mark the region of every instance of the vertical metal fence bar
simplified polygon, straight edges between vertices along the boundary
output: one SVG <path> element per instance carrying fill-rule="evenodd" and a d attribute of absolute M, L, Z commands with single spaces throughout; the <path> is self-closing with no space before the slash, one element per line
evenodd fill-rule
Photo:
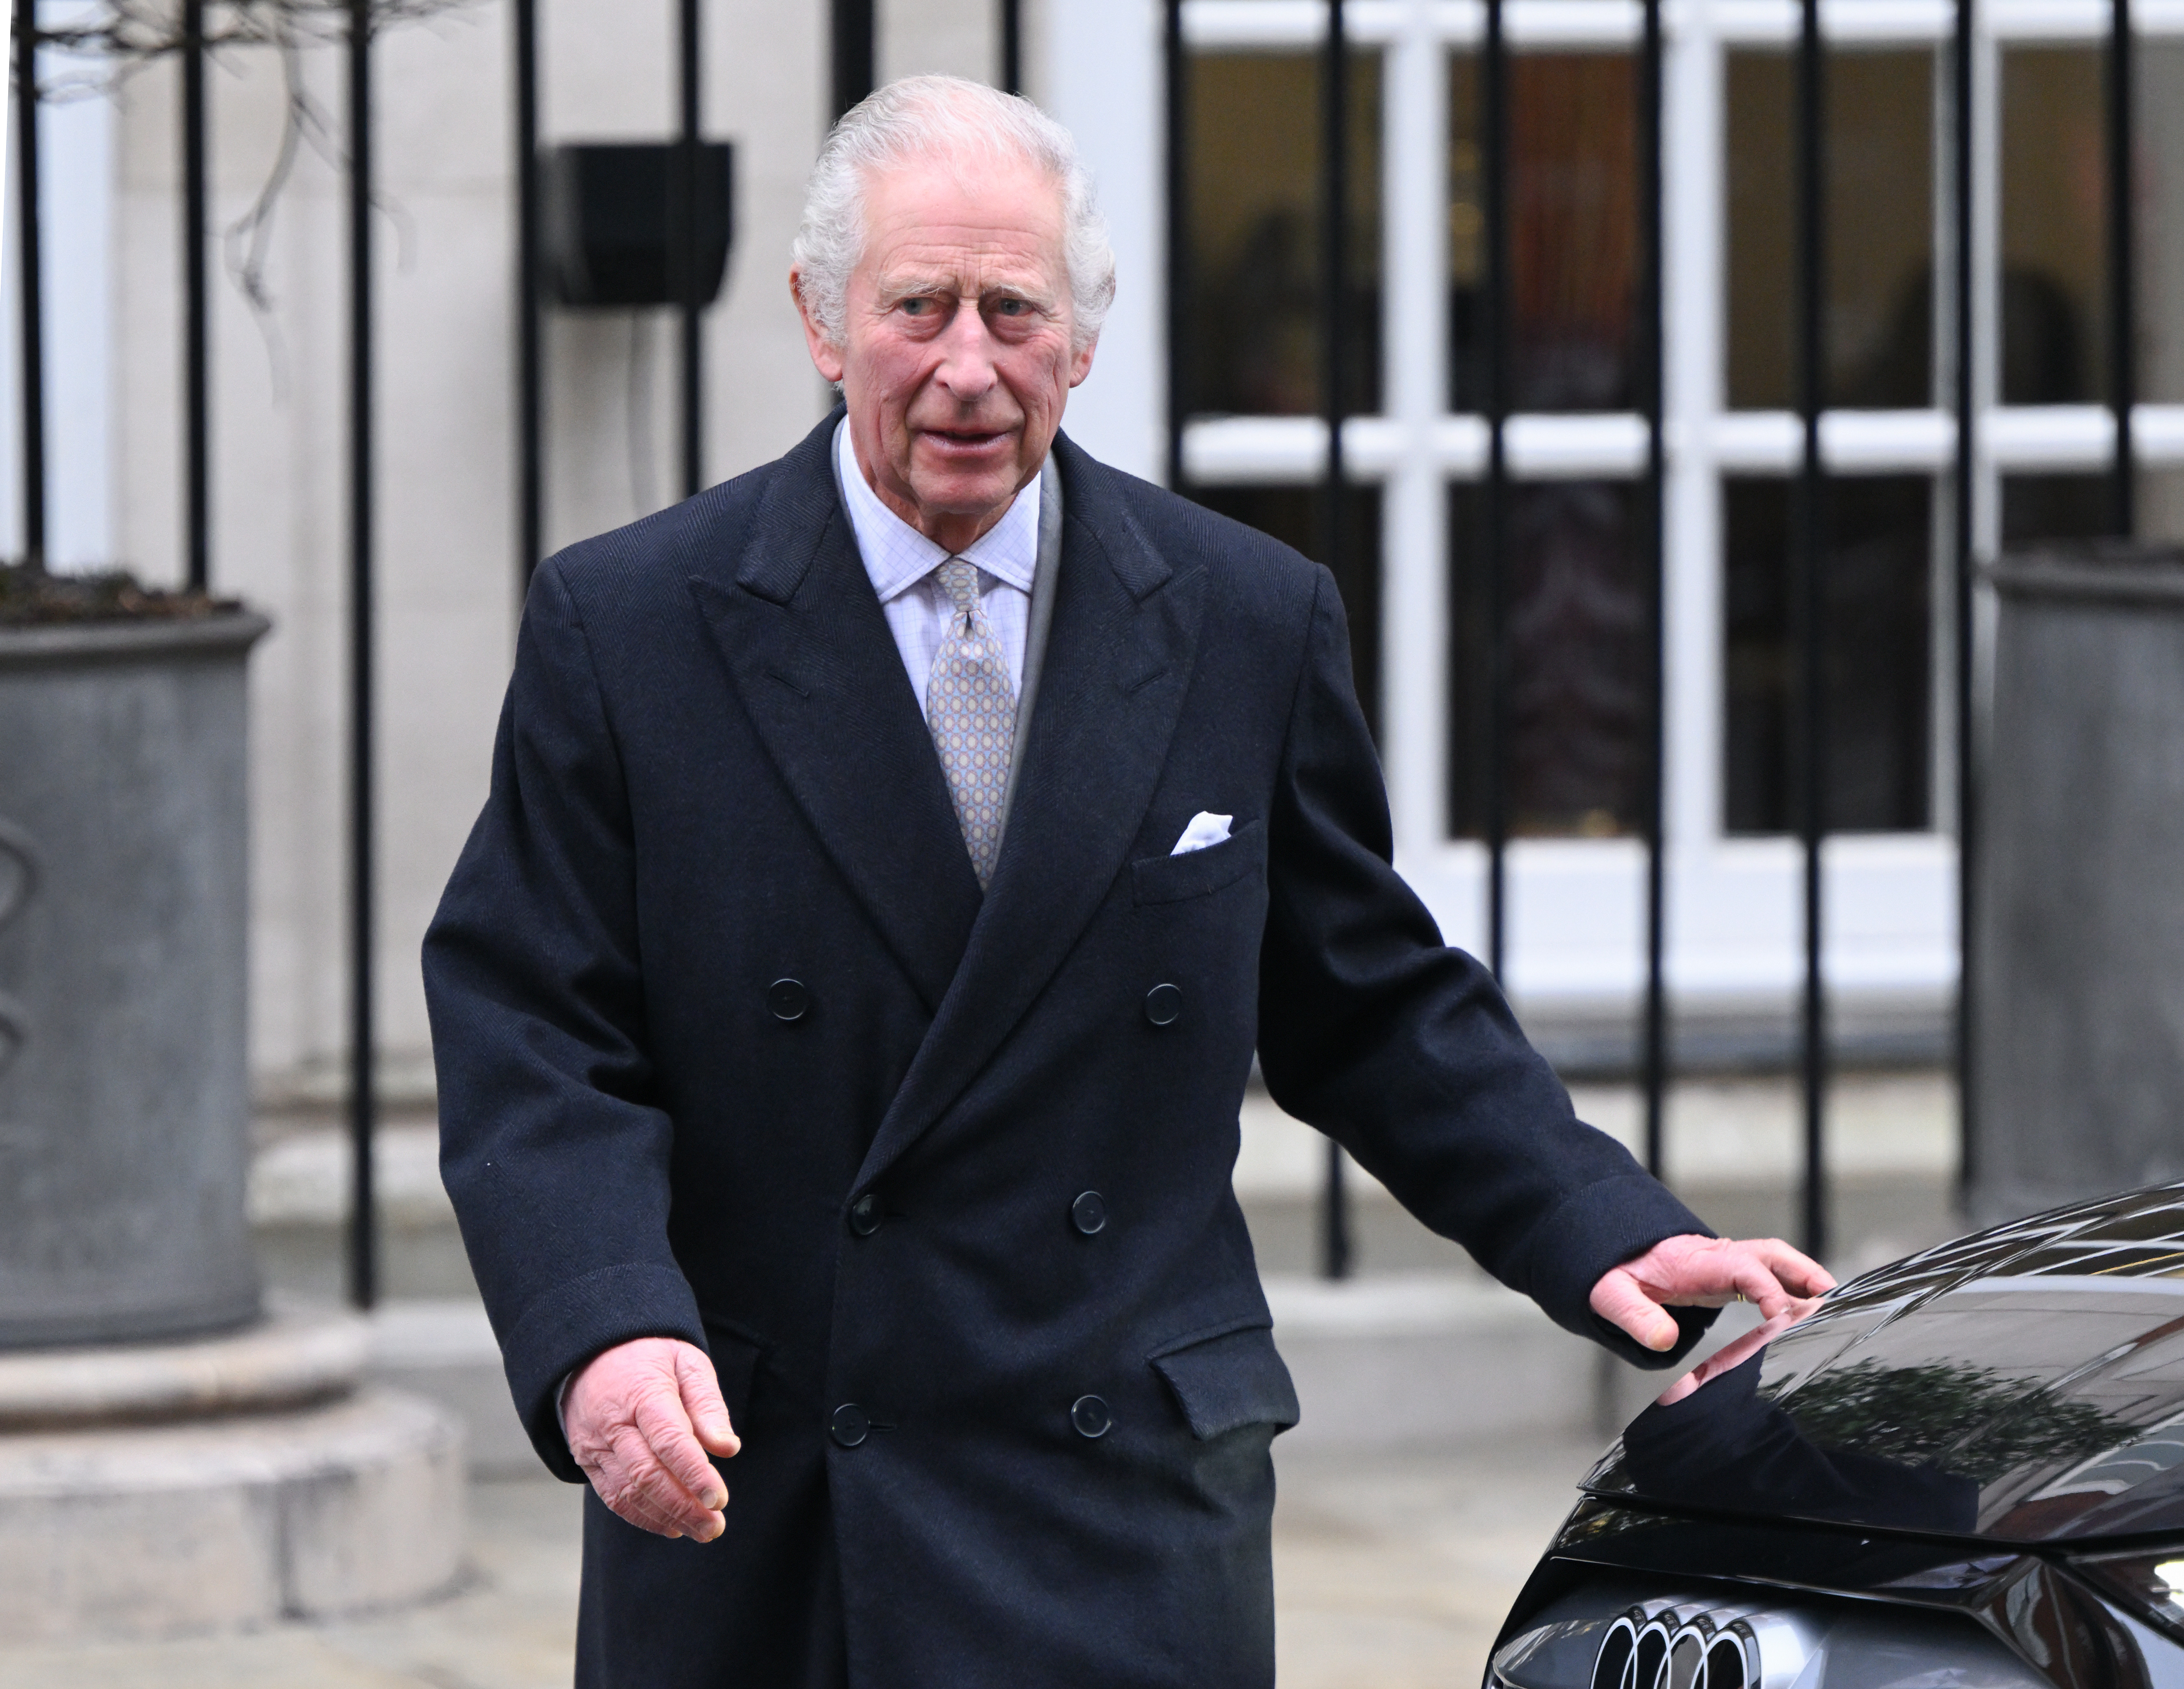
<path fill-rule="evenodd" d="M 20 319 L 24 561 L 33 569 L 42 570 L 46 565 L 47 483 L 42 326 L 42 308 L 36 0 L 15 0 L 14 17 L 18 217 L 19 291 Z"/>
<path fill-rule="evenodd" d="M 838 119 L 873 91 L 876 77 L 876 25 L 875 0 L 831 0 L 831 63 L 834 114 Z"/>
<path fill-rule="evenodd" d="M 1488 961 L 1497 980 L 1507 979 L 1507 856 L 1509 830 L 1508 699 L 1511 677 L 1507 624 L 1508 481 L 1505 436 L 1509 404 L 1510 250 L 1508 71 L 1503 0 L 1487 0 L 1480 75 L 1485 286 L 1480 322 L 1484 351 L 1482 406 L 1488 430 L 1488 455 L 1482 499 L 1480 562 L 1484 587 L 1489 688 L 1483 747 L 1484 803 L 1488 861 Z"/>
<path fill-rule="evenodd" d="M 697 275 L 696 248 L 701 129 L 701 49 L 699 0 L 680 0 L 678 35 L 679 137 L 674 178 L 677 189 L 672 251 L 679 322 L 679 370 L 682 497 L 694 497 L 704 488 L 703 313 Z"/>
<path fill-rule="evenodd" d="M 351 1036 L 349 1092 L 354 1177 L 349 1232 L 349 1295 L 353 1305 L 368 1310 L 377 1300 L 378 1279 L 373 1149 L 376 1119 L 375 944 L 373 487 L 374 483 L 372 197 L 370 0 L 348 0 L 348 210 L 350 250 L 350 891 Z"/>
<path fill-rule="evenodd" d="M 1167 484 L 1172 491 L 1184 488 L 1184 432 L 1191 396 L 1189 390 L 1190 271 L 1188 245 L 1190 229 L 1188 131 L 1189 65 L 1182 25 L 1182 0 L 1165 0 L 1163 34 L 1166 199 L 1165 237 L 1167 366 Z"/>
<path fill-rule="evenodd" d="M 543 551 L 543 343 L 539 228 L 538 0 L 514 0 L 515 145 L 517 226 L 516 280 L 518 391 L 518 590 L 526 592 Z"/>
<path fill-rule="evenodd" d="M 202 591 L 210 577 L 210 449 L 207 237 L 209 226 L 208 142 L 205 74 L 204 0 L 183 0 L 181 48 L 183 201 L 182 262 L 185 306 L 185 482 L 186 557 L 189 585 Z"/>
<path fill-rule="evenodd" d="M 1010 93 L 1021 93 L 1023 88 L 1022 0 L 999 0 L 1000 75 L 1001 89 Z"/>
<path fill-rule="evenodd" d="M 2137 488 L 2133 413 L 2136 397 L 2136 287 L 2135 262 L 2133 41 L 2131 0 L 2111 0 L 2106 81 L 2107 220 L 2109 390 L 2115 427 L 2109 493 L 2109 525 L 2114 533 L 2128 538 L 2136 532 Z"/>
<path fill-rule="evenodd" d="M 1342 581 L 1347 560 L 1346 485 L 1342 432 L 1348 378 L 1346 298 L 1350 160 L 1348 155 L 1347 41 L 1344 0 L 1327 0 L 1326 31 L 1321 67 L 1321 265 L 1319 314 L 1323 415 L 1328 438 L 1321 493 L 1320 537 L 1323 563 Z M 1349 1276 L 1352 1255 L 1342 1148 L 1330 1138 L 1325 1147 L 1324 1182 L 1321 1207 L 1321 1266 L 1323 1277 L 1335 1280 Z"/>
<path fill-rule="evenodd" d="M 1645 814 L 1646 850 L 1646 967 L 1641 1051 L 1646 1159 L 1648 1171 L 1660 1178 L 1665 1168 L 1664 1100 L 1669 1064 L 1665 965 L 1666 926 L 1664 811 L 1665 799 L 1665 395 L 1663 108 L 1663 57 L 1660 0 L 1645 0 L 1640 64 L 1639 201 L 1642 244 L 1637 373 L 1647 429 L 1642 564 L 1646 593 L 1646 724 Z"/>
<path fill-rule="evenodd" d="M 1807 1252 L 1819 1257 L 1829 1242 L 1824 1140 L 1827 1056 L 1823 973 L 1823 842 L 1825 827 L 1825 495 L 1819 428 L 1825 393 L 1824 315 L 1826 289 L 1825 202 L 1824 64 L 1819 0 L 1802 0 L 1797 59 L 1796 148 L 1797 381 L 1802 443 L 1791 530 L 1791 616 L 1796 632 L 1799 695 L 1796 714 L 1798 823 L 1803 853 L 1804 963 L 1801 1019 L 1804 1165 L 1801 1206 L 1801 1241 Z"/>
<path fill-rule="evenodd" d="M 1956 0 L 1952 73 L 1953 148 L 1953 404 L 1957 424 L 1953 497 L 1955 771 L 1958 861 L 1958 907 L 1960 959 L 1955 1034 L 1959 1140 L 1958 1199 L 1964 1204 L 1974 1175 L 1976 1139 L 1975 967 L 1977 809 L 1973 672 L 1974 532 L 1976 464 L 1975 340 L 1974 337 L 1975 233 L 1974 108 L 1975 57 L 1975 0 Z"/>

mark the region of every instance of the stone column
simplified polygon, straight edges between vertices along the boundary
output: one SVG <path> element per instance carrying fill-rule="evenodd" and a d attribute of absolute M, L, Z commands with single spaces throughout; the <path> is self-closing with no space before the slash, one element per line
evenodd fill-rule
<path fill-rule="evenodd" d="M 1992 571 L 1998 603 L 1992 706 L 1986 724 L 1976 902 L 1974 1212 L 1991 1220 L 2184 1174 L 2184 553 L 2109 544 L 2018 556 Z"/>

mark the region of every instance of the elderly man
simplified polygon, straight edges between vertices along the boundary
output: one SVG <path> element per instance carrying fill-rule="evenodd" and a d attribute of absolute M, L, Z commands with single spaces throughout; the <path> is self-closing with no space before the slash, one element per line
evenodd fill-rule
<path fill-rule="evenodd" d="M 883 89 L 837 126 L 815 170 L 790 281 L 816 364 L 844 404 L 784 459 L 543 565 L 531 594 L 485 807 L 426 945 L 441 1082 L 444 1168 L 524 1421 L 549 1468 L 588 1480 L 577 1681 L 593 1685 L 1266 1686 L 1273 1678 L 1270 1440 L 1298 1416 L 1230 1182 L 1252 1052 L 1281 1106 L 1333 1134 L 1422 1218 L 1574 1330 L 1663 1364 L 1735 1294 L 1775 1313 L 1831 1282 L 1782 1244 L 1719 1242 L 1610 1140 L 1582 1124 L 1479 965 L 1451 948 L 1395 872 L 1379 766 L 1351 689 L 1343 610 L 1327 572 L 1266 538 L 1095 463 L 1057 432 L 1068 391 L 1089 373 L 1112 265 L 1070 137 L 1028 103 L 964 82 L 923 77 Z"/>

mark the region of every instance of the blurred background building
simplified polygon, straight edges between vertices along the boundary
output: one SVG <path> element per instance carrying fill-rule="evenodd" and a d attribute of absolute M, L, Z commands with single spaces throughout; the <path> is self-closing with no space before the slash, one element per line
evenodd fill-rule
<path fill-rule="evenodd" d="M 550 549 L 663 508 L 687 482 L 684 327 L 673 305 L 568 304 L 559 223 L 542 216 L 534 361 L 521 265 L 524 24 L 533 27 L 539 162 L 550 189 L 576 169 L 564 149 L 668 141 L 694 69 L 699 133 L 732 146 L 732 237 L 719 296 L 701 312 L 699 478 L 715 482 L 778 456 L 827 413 L 785 285 L 803 184 L 843 102 L 914 71 L 1016 82 L 1075 131 L 1100 178 L 1121 293 L 1067 425 L 1095 454 L 1333 560 L 1390 788 L 1399 863 L 1457 944 L 1495 950 L 1528 1028 L 1574 1084 L 1581 1113 L 1646 1150 L 1652 862 L 1660 866 L 1668 1096 L 1661 1166 L 1711 1223 L 1810 1238 L 1836 1196 L 1829 1258 L 1864 1267 L 1959 1229 L 1957 1006 L 1963 722 L 1992 600 L 1973 591 L 1974 566 L 2042 538 L 2184 538 L 2184 5 L 2177 0 L 1661 0 L 1661 99 L 1648 101 L 1644 0 L 370 0 L 390 18 L 374 48 L 376 1277 L 343 1248 L 354 1019 L 348 0 L 282 0 L 309 26 L 295 49 L 217 47 L 209 56 L 209 578 L 269 613 L 252 668 L 251 1207 L 269 1285 L 290 1298 L 377 1301 L 371 1372 L 433 1397 L 468 1427 L 473 1469 L 535 1475 L 437 1175 L 421 934 L 483 794 L 525 582 Z M 1574 1467 L 1629 1385 L 1358 1184 L 1351 1240 L 1357 1281 L 1311 1282 L 1344 1260 L 1315 1137 L 1254 1091 L 1245 1106 L 1239 1186 L 1306 1419 L 1284 1443 L 1284 1637 L 1349 1636 L 1351 1610 L 1383 1612 L 1384 1590 L 1430 1619 L 1418 1681 L 1445 1681 L 1449 1636 L 1476 1653 L 1560 1504 L 1560 1479 L 1521 1497 L 1529 1523 L 1450 1558 L 1445 1519 L 1526 1460 Z M 126 10 L 167 29 L 190 0 L 16 0 L 36 18 L 47 555 L 55 568 L 186 579 L 190 555 L 183 74 L 173 53 L 117 63 L 57 38 Z M 517 1486 L 482 1503 L 481 1551 L 511 1589 L 569 1576 L 571 1517 Z M 22 339 L 0 332 L 0 555 L 21 555 L 27 532 Z M 1808 964 L 1825 989 L 1826 1038 L 1841 1071 L 1802 1100 Z M 1477 1438 L 1476 1470 L 1310 1463 Z M 0 297 L 13 313 L 22 283 L 19 146 L 10 145 Z M 1409 1519 L 1353 1585 L 1321 1575 L 1389 1519 Z M 566 1601 L 521 1621 L 553 1632 L 539 1681 L 566 1675 Z M 1816 104 L 1801 97 L 1800 29 L 1810 19 L 1821 66 Z M 1285 1682 L 1363 1680 L 1335 1648 Z M 1342 418 L 1338 510 L 1325 488 L 1331 413 Z M 207 29 L 275 0 L 205 0 Z M 1816 946 L 1806 933 L 1807 861 L 1819 863 Z M 1327 81 L 1331 16 L 1343 31 L 1339 86 Z"/>
<path fill-rule="evenodd" d="M 1106 460 L 1157 480 L 1172 475 L 1171 416 L 1188 492 L 1315 553 L 1323 526 L 1320 0 L 1189 0 L 1179 8 L 1178 109 L 1167 109 L 1163 8 L 1152 0 L 709 1 L 703 10 L 702 129 L 733 144 L 733 245 L 719 301 L 706 313 L 702 472 L 710 482 L 765 462 L 824 413 L 784 284 L 803 181 L 842 88 L 841 31 L 869 26 L 881 81 L 916 70 L 1000 79 L 1006 15 L 1023 86 L 1079 136 L 1100 176 L 1122 292 L 1068 426 Z M 1640 10 L 1635 0 L 1508 0 L 1506 976 L 1529 1023 L 1568 1072 L 1627 1073 L 1645 974 L 1648 790 Z M 1794 1052 L 1803 962 L 1796 829 L 1791 519 L 1798 453 L 1791 0 L 1681 0 L 1664 10 L 1666 977 L 1687 1066 L 1780 1064 Z M 1828 984 L 1836 1045 L 1851 1060 L 1941 1063 L 1955 986 L 1952 8 L 1936 0 L 1836 0 L 1825 8 Z M 483 792 L 522 583 L 512 4 L 426 8 L 377 47 L 381 1088 L 394 1106 L 426 1105 L 430 1051 L 415 957 L 424 926 Z M 342 53 L 237 47 L 214 53 L 209 98 L 214 226 L 211 580 L 273 616 L 254 666 L 253 1060 L 262 1103 L 275 1112 L 332 1105 L 348 1051 L 344 785 L 348 399 Z M 1451 939 L 1486 945 L 1487 694 L 1490 669 L 1478 488 L 1485 457 L 1480 3 L 1357 0 L 1346 8 L 1349 543 L 1341 565 L 1362 694 L 1384 754 L 1400 857 Z M 1993 0 L 1977 8 L 1976 547 L 2099 530 L 2109 444 L 2103 50 L 2111 8 L 2095 0 Z M 118 76 L 58 49 L 41 54 L 52 553 L 67 568 L 183 569 L 178 72 L 171 58 Z M 543 540 L 548 549 L 661 507 L 679 494 L 674 313 L 549 307 L 543 320 Z M 2184 11 L 2139 7 L 2137 60 L 2139 529 L 2153 537 L 2184 528 Z M 545 147 L 677 132 L 677 9 L 668 1 L 538 0 L 540 134 Z M 0 546 L 21 530 L 20 476 L 0 474 Z M 42 0 L 41 28 L 98 14 L 95 0 Z M 17 411 L 0 408 L 0 463 L 20 453 Z M 14 392 L 19 347 L 0 336 L 0 391 Z"/>

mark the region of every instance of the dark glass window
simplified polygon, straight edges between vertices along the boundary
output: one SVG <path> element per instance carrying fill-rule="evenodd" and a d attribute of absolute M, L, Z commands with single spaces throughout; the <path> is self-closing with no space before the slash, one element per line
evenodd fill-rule
<path fill-rule="evenodd" d="M 2103 101 L 2100 52 L 2089 47 L 2009 49 L 2001 56 L 2001 254 L 2003 298 L 2002 397 L 2006 404 L 2045 404 L 2101 401 L 2106 395 L 2105 366 Z"/>
<path fill-rule="evenodd" d="M 1613 410 L 1631 405 L 1638 252 L 1635 81 L 1628 54 L 1514 54 L 1509 63 L 1510 141 L 1511 409 L 1544 412 Z M 1485 267 L 1478 67 L 1475 55 L 1451 60 L 1451 393 L 1457 410 L 1477 410 L 1481 401 L 1480 298 Z"/>
<path fill-rule="evenodd" d="M 2018 475 L 2003 477 L 2001 491 L 2002 538 L 2004 549 L 2046 541 L 2098 537 L 2109 532 L 2109 482 L 2105 476 L 2097 475 Z"/>
<path fill-rule="evenodd" d="M 1367 719 L 1377 739 L 1380 729 L 1380 496 L 1378 488 L 1354 487 L 1346 489 L 1346 561 L 1335 574 L 1349 624 L 1354 683 Z M 1191 488 L 1190 496 L 1201 504 L 1262 531 L 1316 560 L 1323 555 L 1321 521 L 1324 489 L 1312 487 L 1230 487 Z"/>
<path fill-rule="evenodd" d="M 1191 60 L 1188 110 L 1190 246 L 1185 256 L 1192 330 L 1173 370 L 1191 414 L 1312 415 L 1322 410 L 1319 58 L 1309 53 L 1200 54 Z M 1350 166 L 1347 283 L 1343 305 L 1350 328 L 1348 411 L 1368 415 L 1380 406 L 1380 59 L 1376 53 L 1356 53 L 1349 63 Z M 1354 681 L 1369 725 L 1379 732 L 1380 498 L 1377 487 L 1346 489 L 1346 560 L 1335 573 L 1350 624 Z M 1254 486 L 1185 488 L 1201 504 L 1259 529 L 1316 560 L 1323 557 L 1322 488 Z"/>
<path fill-rule="evenodd" d="M 2174 544 L 2184 540 L 2184 470 L 2174 469 L 2141 470 L 2137 482 L 2138 531 L 2141 538 Z"/>
<path fill-rule="evenodd" d="M 1642 823 L 1646 708 L 1644 588 L 1641 573 L 1640 491 L 1628 482 L 1577 481 L 1517 484 L 1510 489 L 1505 610 L 1509 688 L 1507 705 L 1507 814 L 1513 835 L 1606 836 L 1635 830 Z M 1451 652 L 1449 825 L 1454 837 L 1485 834 L 1490 673 L 1487 582 L 1479 563 L 1481 495 L 1474 485 L 1451 489 Z"/>
<path fill-rule="evenodd" d="M 1190 414 L 1307 415 L 1321 412 L 1319 182 L 1320 59 L 1312 54 L 1199 54 L 1190 63 L 1187 118 L 1190 241 L 1186 258 L 1191 333 L 1177 361 Z M 1350 64 L 1348 281 L 1344 305 L 1350 324 L 1347 408 L 1351 415 L 1375 412 L 1380 404 L 1380 58 L 1362 52 Z"/>
<path fill-rule="evenodd" d="M 1932 402 L 1933 58 L 1928 51 L 1832 51 L 1825 64 L 1828 293 L 1825 319 L 1828 352 L 1825 403 L 1838 407 L 1915 408 Z M 1781 52 L 1730 54 L 1727 86 L 1728 391 L 1732 408 L 1791 408 L 1796 402 L 1794 348 L 1794 61 Z"/>
<path fill-rule="evenodd" d="M 1827 767 L 1825 821 L 1830 831 L 1903 831 L 1925 828 L 1929 817 L 1931 482 L 1916 477 L 1836 479 L 1825 489 L 1827 526 L 1825 656 Z M 1788 540 L 1794 488 L 1786 480 L 1730 479 L 1724 484 L 1725 828 L 1731 833 L 1780 833 L 1797 828 L 1794 694 L 1798 677 L 1792 633 Z"/>
<path fill-rule="evenodd" d="M 2140 260 L 2138 322 L 2141 398 L 2147 402 L 2175 403 L 2184 399 L 2184 321 L 2171 303 L 2184 296 L 2184 41 L 2146 39 L 2137 45 L 2137 98 L 2133 114 L 2140 127 L 2135 192 L 2139 215 L 2136 234 Z M 2150 532 L 2180 532 L 2170 522 Z"/>

